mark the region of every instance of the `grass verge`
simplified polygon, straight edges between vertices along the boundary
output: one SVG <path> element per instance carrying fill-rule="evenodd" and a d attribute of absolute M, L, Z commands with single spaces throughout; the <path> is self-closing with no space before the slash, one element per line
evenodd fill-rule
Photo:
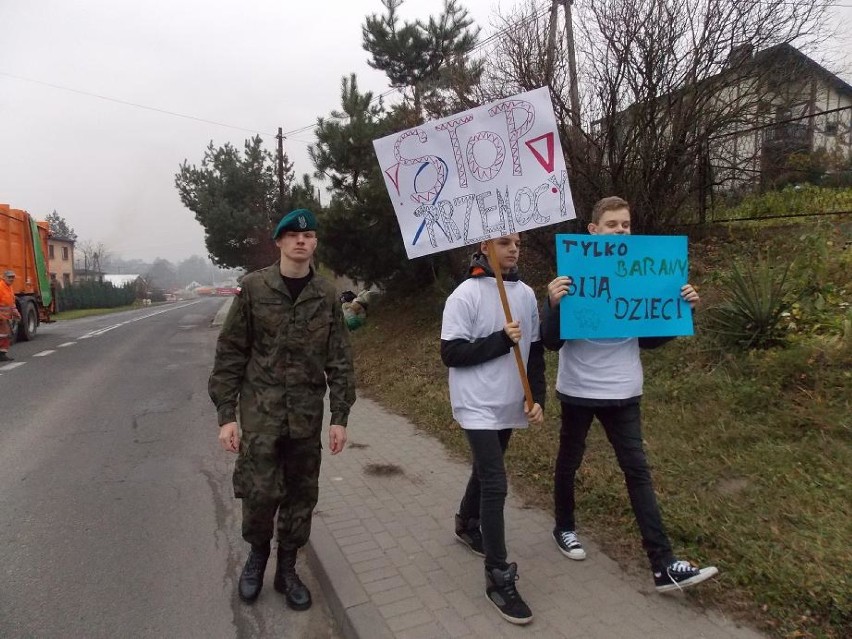
<path fill-rule="evenodd" d="M 125 311 L 140 307 L 136 305 L 128 305 L 111 308 L 103 308 L 81 309 L 66 311 L 54 314 L 50 317 L 55 321 L 69 320 L 92 316 L 103 315 Z"/>

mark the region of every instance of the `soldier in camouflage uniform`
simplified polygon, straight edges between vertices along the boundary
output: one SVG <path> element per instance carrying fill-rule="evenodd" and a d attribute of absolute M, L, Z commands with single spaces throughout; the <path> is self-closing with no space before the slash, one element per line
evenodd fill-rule
<path fill-rule="evenodd" d="M 243 501 L 242 535 L 252 548 L 238 583 L 241 600 L 252 603 L 260 594 L 277 512 L 278 556 L 274 585 L 294 610 L 305 610 L 311 606 L 310 594 L 295 572 L 297 550 L 308 541 L 313 510 L 317 502 L 325 387 L 330 391 L 329 449 L 335 455 L 344 449 L 349 410 L 355 399 L 354 375 L 348 332 L 333 284 L 315 274 L 310 264 L 317 245 L 315 216 L 301 208 L 283 217 L 272 236 L 282 256 L 278 263 L 245 276 L 219 336 L 214 367 L 209 382 L 209 394 L 217 407 L 220 442 L 225 450 L 239 453 L 233 476 L 235 496 Z M 239 428 L 236 416 L 239 403 Z"/>

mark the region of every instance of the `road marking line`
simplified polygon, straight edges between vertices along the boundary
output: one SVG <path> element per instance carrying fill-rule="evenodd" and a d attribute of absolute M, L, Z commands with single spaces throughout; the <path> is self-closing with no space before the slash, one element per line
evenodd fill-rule
<path fill-rule="evenodd" d="M 24 365 L 26 363 L 24 362 L 14 362 L 16 363 L 11 363 L 7 364 L 4 366 L 0 367 L 0 371 L 9 371 Z"/>
<path fill-rule="evenodd" d="M 33 357 L 45 357 L 50 355 L 56 352 L 56 350 L 46 350 L 40 352 L 33 355 Z"/>
<path fill-rule="evenodd" d="M 88 333 L 80 337 L 79 339 L 87 339 L 91 337 L 98 336 L 105 333 L 115 329 L 127 323 L 128 322 L 122 322 L 122 323 L 95 330 Z"/>
<path fill-rule="evenodd" d="M 86 334 L 79 337 L 78 339 L 86 339 L 100 335 L 125 325 L 178 309 L 185 308 L 192 305 L 200 303 L 202 300 L 192 302 L 174 307 L 168 308 L 124 321 L 117 324 L 94 330 Z"/>
<path fill-rule="evenodd" d="M 76 342 L 68 342 L 58 345 L 58 348 L 61 348 L 71 346 L 76 344 Z"/>

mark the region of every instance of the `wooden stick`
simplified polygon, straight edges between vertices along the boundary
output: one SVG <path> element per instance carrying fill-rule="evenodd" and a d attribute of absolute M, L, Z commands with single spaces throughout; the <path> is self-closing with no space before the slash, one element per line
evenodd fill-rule
<path fill-rule="evenodd" d="M 507 323 L 511 323 L 513 321 L 509 304 L 499 263 L 495 254 L 492 241 L 487 241 L 488 255 L 489 262 L 495 277 L 501 302 Z M 522 356 L 520 350 L 519 344 L 515 343 L 513 346 L 518 371 L 523 387 L 528 411 L 532 409 L 534 403 Z"/>

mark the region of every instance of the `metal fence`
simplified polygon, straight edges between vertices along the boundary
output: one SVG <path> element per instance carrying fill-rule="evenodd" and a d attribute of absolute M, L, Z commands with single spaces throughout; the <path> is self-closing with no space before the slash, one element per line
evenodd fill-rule
<path fill-rule="evenodd" d="M 777 112 L 772 121 L 711 138 L 700 162 L 697 213 L 697 223 L 826 215 L 847 215 L 852 213 L 852 105 L 786 118 L 789 113 Z"/>

